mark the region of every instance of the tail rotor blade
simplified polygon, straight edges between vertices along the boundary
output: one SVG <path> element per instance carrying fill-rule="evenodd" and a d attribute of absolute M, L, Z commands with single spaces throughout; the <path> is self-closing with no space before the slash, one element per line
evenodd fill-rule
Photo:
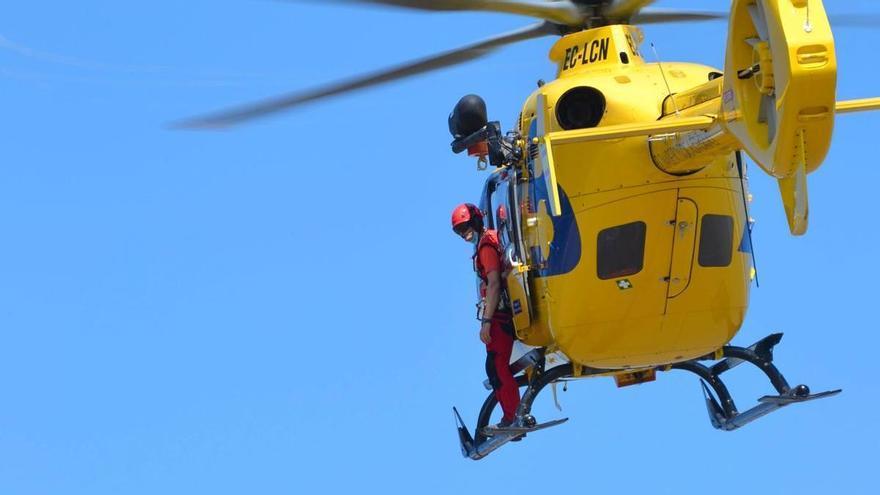
<path fill-rule="evenodd" d="M 308 91 L 289 94 L 207 116 L 190 119 L 171 125 L 176 128 L 222 128 L 263 117 L 296 107 L 306 103 L 383 84 L 480 58 L 505 45 L 558 33 L 558 26 L 546 21 L 497 36 L 451 51 L 421 59 L 386 70 Z"/>
<path fill-rule="evenodd" d="M 748 5 L 748 10 L 758 34 L 761 41 L 769 41 L 769 33 L 765 14 L 762 6 L 760 2 Z"/>
<path fill-rule="evenodd" d="M 757 122 L 762 123 L 768 123 L 770 119 L 769 115 L 771 102 L 768 102 L 768 98 L 765 94 L 761 99 L 758 113 Z"/>
<path fill-rule="evenodd" d="M 776 100 L 775 96 L 765 95 L 762 98 L 762 106 L 766 99 L 766 105 L 770 108 L 767 114 L 768 136 L 768 143 L 772 143 L 775 139 L 777 129 L 778 111 L 776 107 Z"/>
<path fill-rule="evenodd" d="M 760 103 L 758 117 L 757 121 L 760 123 L 766 123 L 768 127 L 768 143 L 772 143 L 775 138 L 776 133 L 777 117 L 776 100 L 775 96 L 769 95 L 762 95 Z"/>

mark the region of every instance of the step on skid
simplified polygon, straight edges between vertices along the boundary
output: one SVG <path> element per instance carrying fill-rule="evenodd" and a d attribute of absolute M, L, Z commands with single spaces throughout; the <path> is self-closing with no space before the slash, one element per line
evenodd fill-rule
<path fill-rule="evenodd" d="M 514 425 L 505 427 L 493 426 L 487 426 L 482 429 L 483 434 L 490 437 L 492 436 L 505 435 L 521 435 L 537 431 L 558 425 L 566 422 L 569 418 L 563 418 L 555 420 L 529 426 L 516 426 Z"/>
<path fill-rule="evenodd" d="M 479 429 L 478 441 L 474 440 L 464 423 L 457 409 L 453 406 L 453 411 L 459 436 L 460 445 L 463 456 L 476 460 L 483 458 L 507 443 L 519 440 L 529 433 L 552 427 L 566 422 L 569 418 L 563 418 L 529 426 L 519 426 L 501 427 L 487 426 Z"/>

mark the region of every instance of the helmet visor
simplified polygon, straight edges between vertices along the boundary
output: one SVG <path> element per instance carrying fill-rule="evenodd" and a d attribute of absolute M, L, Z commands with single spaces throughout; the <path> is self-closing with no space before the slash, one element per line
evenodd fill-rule
<path fill-rule="evenodd" d="M 466 237 L 467 233 L 472 229 L 470 222 L 463 222 L 458 224 L 453 227 L 454 232 L 463 238 Z"/>

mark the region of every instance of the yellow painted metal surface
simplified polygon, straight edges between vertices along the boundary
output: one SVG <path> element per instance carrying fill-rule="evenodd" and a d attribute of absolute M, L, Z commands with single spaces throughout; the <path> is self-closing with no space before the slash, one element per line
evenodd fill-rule
<path fill-rule="evenodd" d="M 703 130 L 711 128 L 716 121 L 715 117 L 707 116 L 695 116 L 664 120 L 655 122 L 621 124 L 596 128 L 579 130 L 557 131 L 549 136 L 555 144 L 567 144 L 594 141 L 605 141 L 637 136 L 645 136 L 666 133 L 674 133 L 697 130 Z"/>
<path fill-rule="evenodd" d="M 557 193 L 558 187 L 557 177 L 552 146 L 548 134 L 549 127 L 547 123 L 549 119 L 548 114 L 547 101 L 545 95 L 538 94 L 536 100 L 537 135 L 533 139 L 538 147 L 538 156 L 536 162 L 537 178 L 545 182 L 548 193 L 548 206 L 552 216 L 559 216 L 561 212 L 561 208 L 560 199 Z"/>
<path fill-rule="evenodd" d="M 667 298 L 673 298 L 679 295 L 689 286 L 697 245 L 697 236 L 696 238 L 698 213 L 697 203 L 692 199 L 682 196 L 680 191 L 677 203 L 677 209 L 673 227 L 673 240 Z"/>
<path fill-rule="evenodd" d="M 527 185 L 520 186 L 521 198 L 534 204 L 531 213 L 524 213 L 522 223 L 529 255 L 532 322 L 522 339 L 529 345 L 554 345 L 576 363 L 596 367 L 634 369 L 697 357 L 714 351 L 727 343 L 741 326 L 748 300 L 750 254 L 738 251 L 745 224 L 745 209 L 730 141 L 703 156 L 699 172 L 682 175 L 668 174 L 653 162 L 649 142 L 663 136 L 721 129 L 716 119 L 721 110 L 721 82 L 706 85 L 713 68 L 695 64 L 670 63 L 648 64 L 641 59 L 633 35 L 641 33 L 627 26 L 611 26 L 563 38 L 554 48 L 550 57 L 560 63 L 560 78 L 541 87 L 525 103 L 519 128 L 533 146 L 544 145 L 552 157 L 554 177 L 565 197 L 559 206 L 561 216 L 554 218 L 550 204 Z M 603 280 L 597 274 L 597 241 L 600 231 L 633 222 L 645 223 L 645 250 L 641 270 L 631 275 Z M 731 216 L 736 230 L 730 249 L 735 251 L 729 267 L 704 269 L 696 265 L 701 212 Z M 585 85 L 603 92 L 607 107 L 597 128 L 564 131 L 556 120 L 553 108 L 567 90 Z M 559 222 L 571 220 L 576 225 L 581 257 L 567 273 L 540 276 L 542 259 L 561 255 Z M 583 47 L 608 38 L 609 53 L 616 50 L 618 57 L 571 66 L 575 46 L 583 61 Z M 683 93 L 700 88 L 679 101 L 688 114 L 662 117 L 669 92 Z M 533 161 L 530 179 L 540 184 L 548 169 L 545 157 Z M 681 222 L 688 223 L 683 231 L 678 228 Z M 525 162 L 522 174 L 530 175 Z"/>
<path fill-rule="evenodd" d="M 835 102 L 836 64 L 833 38 L 821 0 L 733 0 L 724 75 L 713 67 L 684 63 L 646 63 L 639 53 L 642 31 L 630 26 L 607 26 L 565 36 L 551 49 L 550 58 L 558 65 L 558 78 L 543 85 L 525 101 L 518 125 L 526 144 L 517 187 L 524 259 L 528 267 L 529 325 L 518 333 L 525 343 L 560 351 L 570 358 L 577 369 L 586 366 L 631 372 L 716 353 L 738 333 L 746 314 L 754 272 L 746 213 L 747 183 L 737 163 L 737 150 L 744 150 L 769 174 L 777 179 L 792 234 L 803 234 L 808 222 L 807 174 L 819 167 L 828 152 L 835 114 L 880 108 L 880 98 Z M 603 112 L 596 126 L 564 130 L 557 119 L 557 106 L 569 90 L 585 87 L 602 95 Z M 623 232 L 627 226 L 645 241 L 642 259 L 618 272 L 603 271 L 598 258 L 602 232 Z"/>
<path fill-rule="evenodd" d="M 864 98 L 866 99 L 861 99 L 842 101 L 837 102 L 836 107 L 836 113 L 840 114 L 867 111 L 880 110 L 880 98 Z"/>
<path fill-rule="evenodd" d="M 643 62 L 638 48 L 643 39 L 643 34 L 639 28 L 632 26 L 610 26 L 580 32 L 563 37 L 551 48 L 550 59 L 557 64 L 557 77 L 568 77 L 586 73 L 605 68 L 617 68 L 625 59 L 633 64 L 639 64 Z"/>
<path fill-rule="evenodd" d="M 800 130 L 798 134 L 798 146 L 794 149 L 796 168 L 792 176 L 778 179 L 778 185 L 782 199 L 784 208 L 791 233 L 795 235 L 802 235 L 806 232 L 808 224 L 808 197 L 806 176 L 807 172 L 807 159 L 805 153 L 806 145 L 804 131 Z"/>
<path fill-rule="evenodd" d="M 514 326 L 517 333 L 521 338 L 528 335 L 531 322 L 530 308 L 526 272 L 517 269 L 522 267 L 513 267 L 507 275 L 506 284 L 511 306 Z"/>
<path fill-rule="evenodd" d="M 829 150 L 834 121 L 837 71 L 834 41 L 822 0 L 801 1 L 783 0 L 734 0 L 731 10 L 724 81 L 724 107 L 730 118 L 726 126 L 738 138 L 749 155 L 769 174 L 780 179 L 794 176 L 799 166 L 795 157 L 799 131 L 806 136 L 807 172 L 813 172 L 821 163 Z M 751 78 L 738 77 L 738 72 L 758 64 L 761 70 Z M 760 119 L 762 101 L 769 102 L 772 119 Z M 767 41 L 755 41 L 762 37 L 763 29 Z"/>

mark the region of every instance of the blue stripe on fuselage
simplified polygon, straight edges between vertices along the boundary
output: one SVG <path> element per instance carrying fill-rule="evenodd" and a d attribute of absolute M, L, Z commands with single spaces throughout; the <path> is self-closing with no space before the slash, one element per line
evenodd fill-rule
<path fill-rule="evenodd" d="M 551 242 L 547 259 L 544 259 L 540 247 L 530 247 L 531 263 L 535 268 L 536 277 L 545 277 L 564 274 L 572 271 L 579 263 L 582 251 L 581 239 L 575 216 L 571 204 L 567 195 L 560 184 L 556 186 L 561 206 L 561 215 L 556 217 L 550 216 L 553 226 L 554 237 Z M 534 161 L 530 152 L 527 161 L 529 172 L 529 207 L 530 213 L 537 213 L 538 206 L 542 200 L 549 206 L 549 197 L 546 179 L 549 175 L 545 172 L 539 180 L 534 179 Z M 533 120 L 529 132 L 529 143 L 536 135 L 536 121 Z"/>

